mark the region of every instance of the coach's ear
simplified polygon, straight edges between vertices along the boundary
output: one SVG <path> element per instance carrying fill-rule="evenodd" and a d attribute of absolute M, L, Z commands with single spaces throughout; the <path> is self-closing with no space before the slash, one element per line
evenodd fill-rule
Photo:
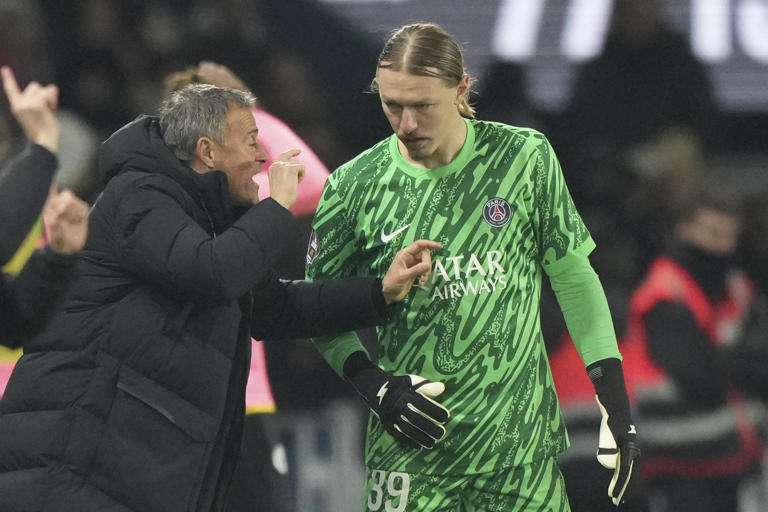
<path fill-rule="evenodd" d="M 215 161 L 217 149 L 217 146 L 213 140 L 208 137 L 203 136 L 197 141 L 195 154 L 198 160 L 209 170 L 215 168 Z"/>

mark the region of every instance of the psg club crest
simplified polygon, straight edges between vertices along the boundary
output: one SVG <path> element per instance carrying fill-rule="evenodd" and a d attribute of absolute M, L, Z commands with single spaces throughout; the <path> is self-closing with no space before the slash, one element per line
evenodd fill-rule
<path fill-rule="evenodd" d="M 313 228 L 310 237 L 307 251 L 306 260 L 309 264 L 313 263 L 320 251 L 320 246 L 318 237 L 316 232 Z"/>
<path fill-rule="evenodd" d="M 512 212 L 511 206 L 505 199 L 496 197 L 495 198 L 488 200 L 483 207 L 483 216 L 485 221 L 491 226 L 497 228 L 504 226 L 510 221 Z"/>

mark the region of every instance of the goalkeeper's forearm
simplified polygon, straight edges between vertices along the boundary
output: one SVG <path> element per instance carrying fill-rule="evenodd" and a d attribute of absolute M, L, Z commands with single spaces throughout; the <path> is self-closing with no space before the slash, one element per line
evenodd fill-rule
<path fill-rule="evenodd" d="M 609 425 L 617 440 L 625 438 L 625 433 L 618 431 L 614 433 L 614 426 L 629 429 L 630 425 L 634 428 L 631 416 L 631 409 L 622 368 L 621 361 L 615 358 L 607 358 L 587 366 L 586 370 L 594 386 L 597 397 L 609 416 Z"/>
<path fill-rule="evenodd" d="M 620 505 L 633 491 L 639 480 L 641 452 L 637 440 L 637 431 L 631 415 L 630 405 L 626 389 L 621 363 L 618 359 L 608 358 L 589 365 L 587 370 L 596 390 L 598 404 L 602 415 L 599 436 L 597 458 L 602 465 L 615 471 L 608 487 L 608 494 L 616 506 Z"/>

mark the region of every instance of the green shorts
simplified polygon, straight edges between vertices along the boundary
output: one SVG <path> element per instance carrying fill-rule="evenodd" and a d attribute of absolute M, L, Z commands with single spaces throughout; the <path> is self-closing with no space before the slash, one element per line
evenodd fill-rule
<path fill-rule="evenodd" d="M 445 476 L 414 474 L 368 469 L 364 512 L 571 512 L 566 494 L 564 482 L 556 456 L 532 464 L 504 469 L 499 472 L 464 476 Z"/>

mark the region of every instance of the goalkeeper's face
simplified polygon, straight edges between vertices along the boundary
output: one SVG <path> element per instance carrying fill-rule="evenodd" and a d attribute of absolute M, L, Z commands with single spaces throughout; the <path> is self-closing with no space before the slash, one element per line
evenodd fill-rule
<path fill-rule="evenodd" d="M 449 163 L 462 147 L 465 137 L 464 124 L 458 109 L 459 102 L 463 99 L 468 87 L 468 80 L 463 80 L 456 86 L 451 86 L 438 77 L 413 75 L 405 72 L 379 68 L 377 75 L 377 83 L 383 110 L 399 140 L 400 154 L 428 168 L 437 167 Z"/>

